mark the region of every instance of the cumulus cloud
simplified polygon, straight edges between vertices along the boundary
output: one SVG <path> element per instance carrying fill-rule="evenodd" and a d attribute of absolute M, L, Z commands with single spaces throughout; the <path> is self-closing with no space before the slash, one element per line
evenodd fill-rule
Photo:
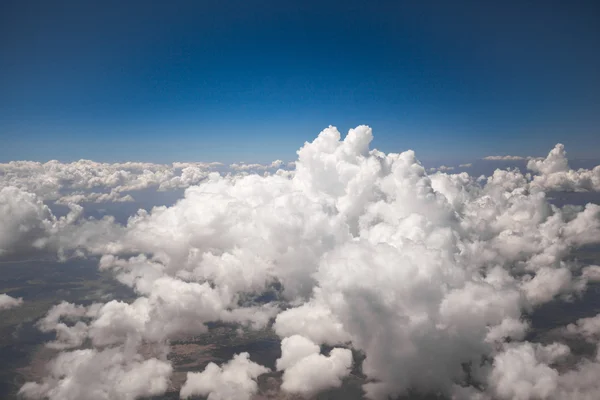
<path fill-rule="evenodd" d="M 251 361 L 248 353 L 242 353 L 234 356 L 234 358 L 220 367 L 214 363 L 209 363 L 202 373 L 188 373 L 186 381 L 181 389 L 180 394 L 181 398 L 184 399 L 194 396 L 207 396 L 207 400 L 226 400 L 230 399 L 249 400 L 253 394 L 257 392 L 258 386 L 256 382 L 256 378 L 261 375 L 270 371 L 269 369 Z"/>
<path fill-rule="evenodd" d="M 10 186 L 0 189 L 0 218 L 2 222 L 0 226 L 0 258 L 28 256 L 41 252 L 53 254 L 63 259 L 73 255 L 83 255 L 91 253 L 96 253 L 100 254 L 112 246 L 112 239 L 117 238 L 122 227 L 115 223 L 114 217 L 107 216 L 99 220 L 83 218 L 83 207 L 76 204 L 69 204 L 69 210 L 67 214 L 60 217 L 55 216 L 49 207 L 37 195 L 15 187 Z"/>
<path fill-rule="evenodd" d="M 318 343 L 333 345 L 350 341 L 350 337 L 339 320 L 336 317 L 329 308 L 325 307 L 321 304 L 311 301 L 290 309 L 285 312 L 278 314 L 274 326 L 276 333 L 281 337 L 293 336 L 295 334 L 299 334 L 311 341 Z"/>
<path fill-rule="evenodd" d="M 559 172 L 566 172 L 569 168 L 565 150 L 563 144 L 557 144 L 554 149 L 551 150 L 548 155 L 545 159 L 537 160 L 530 160 L 527 165 L 528 169 L 545 175 L 554 173 Z"/>
<path fill-rule="evenodd" d="M 440 165 L 442 166 L 429 168 L 429 171 L 432 172 L 438 171 L 443 172 L 452 171 L 456 168 L 451 166 L 450 166 Z"/>
<path fill-rule="evenodd" d="M 57 218 L 38 196 L 15 187 L 9 186 L 0 189 L 0 216 L 2 220 L 0 227 L 0 256 L 22 252 L 40 250 L 50 246 L 52 237 L 60 237 L 59 233 L 71 225 L 81 216 L 82 208 L 76 205 L 71 205 L 69 213 L 65 216 Z"/>
<path fill-rule="evenodd" d="M 160 164 L 133 162 L 119 163 L 100 163 L 89 160 L 81 160 L 70 163 L 64 163 L 54 160 L 46 163 L 26 161 L 14 161 L 0 165 L 0 187 L 15 187 L 27 192 L 35 194 L 38 198 L 63 204 L 87 202 L 97 203 L 112 202 L 127 202 L 135 200 L 129 192 L 153 188 L 157 190 L 171 190 L 177 188 L 185 188 L 199 183 L 205 179 L 214 168 L 220 166 L 220 163 L 184 163 Z"/>
<path fill-rule="evenodd" d="M 500 399 L 526 400 L 531 399 L 549 399 L 557 389 L 558 372 L 547 364 L 555 358 L 565 356 L 569 351 L 567 347 L 558 345 L 557 348 L 548 349 L 540 346 L 536 347 L 528 342 L 514 346 L 510 346 L 495 357 L 493 369 L 489 377 L 490 383 L 495 395 Z"/>
<path fill-rule="evenodd" d="M 372 129 L 362 125 L 349 131 L 343 140 L 337 128 L 329 127 L 300 149 L 293 173 L 207 174 L 174 204 L 137 212 L 122 226 L 111 220 L 56 219 L 32 194 L 25 196 L 20 188 L 6 191 L 8 207 L 16 207 L 10 196 L 23 196 L 28 202 L 18 218 L 28 221 L 19 240 L 5 234 L 3 241 L 35 243 L 40 236 L 60 249 L 101 256 L 100 267 L 134 290 L 138 297 L 130 303 L 116 301 L 84 307 L 65 303 L 51 310 L 39 326 L 58 335 L 52 346 L 65 349 L 89 345 L 93 348 L 64 351 L 57 360 L 74 360 L 87 367 L 72 371 L 56 361 L 47 380 L 26 384 L 21 391 L 30 397 L 74 398 L 86 384 L 93 363 L 107 365 L 106 359 L 117 357 L 116 366 L 99 375 L 98 393 L 112 383 L 104 398 L 117 399 L 158 394 L 171 371 L 163 353 L 150 357 L 140 349 L 147 345 L 167 352 L 170 339 L 205 332 L 209 322 L 219 321 L 256 328 L 270 325 L 282 339 L 282 355 L 276 366 L 283 374 L 282 390 L 309 395 L 341 384 L 353 365 L 352 349 L 366 356 L 360 368 L 367 378 L 364 390 L 369 399 L 381 399 L 418 392 L 470 398 L 551 399 L 558 393 L 571 393 L 597 365 L 594 360 L 566 371 L 555 369 L 567 352 L 564 347 L 551 347 L 525 341 L 529 328 L 527 314 L 544 303 L 569 299 L 581 294 L 598 273 L 593 267 L 568 261 L 572 249 L 600 242 L 600 206 L 591 204 L 581 208 L 552 206 L 538 177 L 565 173 L 561 152 L 531 165 L 537 175 L 524 174 L 517 170 L 499 170 L 481 180 L 468 174 L 428 173 L 412 151 L 386 154 L 370 148 Z M 212 399 L 247 398 L 256 392 L 256 378 L 267 370 L 242 354 L 220 367 L 211 363 L 203 373 L 190 373 L 180 396 L 203 395 Z M 115 377 L 125 373 L 136 378 L 146 368 L 156 376 L 155 385 L 128 387 Z M 275 301 L 257 301 L 261 294 L 276 291 Z M 15 221 L 7 232 L 19 231 L 20 223 Z M 321 345 L 336 347 L 322 354 Z"/>
<path fill-rule="evenodd" d="M 591 170 L 585 169 L 573 170 L 569 167 L 565 149 L 562 144 L 558 144 L 549 153 L 545 159 L 530 160 L 526 167 L 538 175 L 533 176 L 532 185 L 548 191 L 600 191 L 600 166 L 597 166 Z"/>
<path fill-rule="evenodd" d="M 508 155 L 493 155 L 491 156 L 487 156 L 483 158 L 483 160 L 494 161 L 512 161 L 525 160 L 529 158 L 529 157 L 516 156 Z"/>
<path fill-rule="evenodd" d="M 298 335 L 283 339 L 281 344 L 282 356 L 277 361 L 277 370 L 284 370 L 282 389 L 288 392 L 301 394 L 309 396 L 326 389 L 341 386 L 342 379 L 350 373 L 352 362 L 352 354 L 350 350 L 341 348 L 333 348 L 328 356 L 320 354 L 320 347 L 308 339 Z"/>
<path fill-rule="evenodd" d="M 28 382 L 21 388 L 19 393 L 24 397 L 29 399 L 70 400 L 86 399 L 91 400 L 104 400 L 108 399 L 123 400 L 132 400 L 142 397 L 152 396 L 164 393 L 167 389 L 172 368 L 169 362 L 164 359 L 152 358 L 145 359 L 138 354 L 132 353 L 131 349 L 116 347 L 102 350 L 84 349 L 64 352 L 51 362 L 49 367 L 50 373 L 41 383 Z"/>
<path fill-rule="evenodd" d="M 63 301 L 49 310 L 45 317 L 38 321 L 37 325 L 42 332 L 50 332 L 54 331 L 56 334 L 56 340 L 47 344 L 48 347 L 58 349 L 66 349 L 81 346 L 87 337 L 89 327 L 84 321 L 77 320 L 84 317 L 91 318 L 97 315 L 101 305 L 97 304 L 87 307 L 66 302 Z M 68 325 L 68 321 L 75 321 L 73 325 Z"/>
<path fill-rule="evenodd" d="M 459 167 L 464 168 L 468 168 L 472 167 L 472 163 L 466 163 L 464 164 L 460 164 Z"/>
<path fill-rule="evenodd" d="M 243 162 L 231 164 L 229 167 L 231 170 L 241 172 L 257 172 L 271 170 L 273 171 L 279 169 L 285 165 L 282 160 L 276 160 L 268 164 L 264 164 L 252 163 L 248 164 Z"/>
<path fill-rule="evenodd" d="M 596 398 L 600 389 L 597 377 L 600 372 L 600 360 L 597 347 L 595 357 L 591 358 L 584 357 L 579 359 L 574 367 L 569 367 L 567 362 L 571 356 L 571 350 L 565 344 L 555 343 L 544 345 L 533 343 L 525 342 L 514 344 L 504 344 L 503 349 L 496 354 L 487 379 L 489 386 L 489 391 L 493 398 L 526 400 L 533 399 L 543 399 L 556 400 L 565 399 L 586 400 Z M 600 335 L 600 315 L 581 319 L 565 328 L 566 334 L 578 336 L 598 346 Z M 479 398 L 481 393 L 473 393 L 473 398 Z"/>
<path fill-rule="evenodd" d="M 10 296 L 6 294 L 0 294 L 0 310 L 4 310 L 16 307 L 21 305 L 23 301 L 22 298 L 15 298 Z"/>
<path fill-rule="evenodd" d="M 590 170 L 584 168 L 576 170 L 571 169 L 569 166 L 565 148 L 563 144 L 557 144 L 548 154 L 545 158 L 541 157 L 499 156 L 490 156 L 483 158 L 484 160 L 509 161 L 527 160 L 527 168 L 535 174 L 531 179 L 531 184 L 533 187 L 540 188 L 545 191 L 600 191 L 600 165 Z"/>
<path fill-rule="evenodd" d="M 13 251 L 19 247 L 25 246 L 42 247 L 45 234 L 50 228 L 53 222 L 52 216 L 48 207 L 34 195 L 23 191 L 14 187 L 5 187 L 0 190 L 0 215 L 2 215 L 2 224 L 0 228 L 0 255 Z"/>

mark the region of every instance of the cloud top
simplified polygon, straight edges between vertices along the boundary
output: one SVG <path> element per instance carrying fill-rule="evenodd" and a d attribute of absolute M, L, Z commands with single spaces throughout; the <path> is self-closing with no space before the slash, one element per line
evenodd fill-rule
<path fill-rule="evenodd" d="M 223 322 L 257 329 L 272 325 L 281 340 L 282 354 L 277 363 L 282 391 L 309 396 L 341 385 L 354 365 L 353 351 L 365 357 L 360 366 L 367 378 L 363 389 L 369 399 L 382 399 L 414 393 L 439 393 L 453 398 L 553 399 L 591 396 L 596 387 L 585 379 L 599 367 L 596 359 L 570 366 L 561 364 L 569 348 L 528 342 L 529 314 L 543 304 L 571 299 L 582 294 L 589 281 L 597 279 L 594 267 L 569 261 L 571 250 L 600 242 L 600 205 L 560 208 L 549 203 L 545 192 L 556 189 L 593 188 L 594 170 L 571 172 L 560 144 L 543 160 L 530 160 L 533 175 L 514 170 L 498 170 L 481 180 L 466 173 L 427 172 L 412 151 L 386 154 L 369 147 L 374 135 L 368 126 L 358 126 L 343 137 L 335 127 L 329 127 L 299 150 L 294 172 L 243 172 L 239 174 L 208 173 L 198 184 L 190 186 L 176 204 L 139 211 L 121 225 L 110 219 L 85 220 L 74 207 L 70 215 L 57 219 L 36 195 L 17 188 L 6 189 L 4 204 L 17 218 L 9 230 L 25 227 L 16 242 L 67 254 L 100 256 L 100 267 L 134 290 L 138 298 L 130 303 L 116 301 L 86 306 L 59 304 L 40 323 L 40 328 L 57 335 L 51 346 L 64 349 L 45 381 L 26 384 L 21 391 L 29 397 L 74 398 L 89 385 L 87 371 L 96 376 L 97 390 L 110 399 L 132 398 L 164 392 L 172 368 L 166 356 L 170 339 L 205 332 L 210 322 Z M 257 378 L 269 370 L 251 361 L 244 352 L 223 365 L 210 364 L 202 373 L 191 372 L 179 395 L 184 398 L 198 394 L 212 399 L 249 398 L 258 391 Z M 143 387 L 137 377 L 143 372 L 155 376 L 154 386 Z M 273 301 L 254 301 L 264 294 L 276 292 Z M 129 374 L 133 387 L 115 377 Z M 62 365 L 67 361 L 82 368 L 72 369 Z M 584 334 L 584 328 L 572 328 L 575 334 Z M 109 368 L 106 359 L 119 361 Z M 101 372 L 92 366 L 107 366 Z"/>

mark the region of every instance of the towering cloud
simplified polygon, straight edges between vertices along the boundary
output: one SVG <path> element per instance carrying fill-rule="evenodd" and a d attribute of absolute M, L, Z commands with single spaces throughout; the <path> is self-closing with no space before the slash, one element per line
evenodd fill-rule
<path fill-rule="evenodd" d="M 530 160 L 527 165 L 527 168 L 538 174 L 533 179 L 532 185 L 540 187 L 545 190 L 568 191 L 600 191 L 600 165 L 591 170 L 585 169 L 573 170 L 569 167 L 565 149 L 562 144 L 558 144 L 549 153 L 545 159 L 537 160 Z"/>
<path fill-rule="evenodd" d="M 575 396 L 576 385 L 592 386 L 585 378 L 597 368 L 595 360 L 558 368 L 568 350 L 564 345 L 543 345 L 524 341 L 529 328 L 528 314 L 542 304 L 578 296 L 594 278 L 594 269 L 567 260 L 573 248 L 600 242 L 600 205 L 558 208 L 547 201 L 545 190 L 558 187 L 542 177 L 569 173 L 560 145 L 546 159 L 529 162 L 536 175 L 499 170 L 483 181 L 464 173 L 428 175 L 412 151 L 387 154 L 368 148 L 373 136 L 370 128 L 361 126 L 351 130 L 343 140 L 337 128 L 329 127 L 299 150 L 294 173 L 224 175 L 210 173 L 173 205 L 138 211 L 123 227 L 110 220 L 91 221 L 74 218 L 49 232 L 42 221 L 54 219 L 39 202 L 29 201 L 33 205 L 21 214 L 31 227 L 18 241 L 32 244 L 41 235 L 67 252 L 74 237 L 80 254 L 101 255 L 100 267 L 134 289 L 138 296 L 132 303 L 114 301 L 88 307 L 63 305 L 52 310 L 39 326 L 44 330 L 58 332 L 53 347 L 77 348 L 87 341 L 93 347 L 62 353 L 52 365 L 50 376 L 40 383 L 27 383 L 21 391 L 30 397 L 72 398 L 89 382 L 88 370 L 98 375 L 98 393 L 106 387 L 105 399 L 132 398 L 164 391 L 171 367 L 165 357 L 169 339 L 204 332 L 209 322 L 220 321 L 254 328 L 272 325 L 282 340 L 282 355 L 277 363 L 284 391 L 310 396 L 324 389 L 340 386 L 354 364 L 351 348 L 365 357 L 360 369 L 368 377 L 364 388 L 367 398 L 382 399 L 412 392 L 439 393 L 457 398 L 558 399 L 563 395 Z M 256 378 L 268 370 L 250 361 L 246 353 L 221 366 L 210 364 L 202 373 L 190 373 L 180 396 L 204 395 L 211 399 L 248 398 L 257 391 Z M 260 294 L 278 289 L 275 302 L 254 301 Z M 154 385 L 137 385 L 142 371 L 154 377 Z M 133 387 L 127 386 L 119 374 L 130 376 Z M 82 368 L 72 369 L 64 362 L 68 359 Z M 158 349 L 151 355 L 141 349 L 149 346 Z M 116 358 L 115 367 L 108 367 L 105 360 Z M 102 374 L 91 367 L 106 365 Z M 15 188 L 6 193 L 22 196 Z"/>

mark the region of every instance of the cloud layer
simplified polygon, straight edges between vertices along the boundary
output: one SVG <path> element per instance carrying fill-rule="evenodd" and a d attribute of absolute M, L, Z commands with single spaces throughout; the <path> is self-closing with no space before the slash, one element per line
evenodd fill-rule
<path fill-rule="evenodd" d="M 389 155 L 370 148 L 372 129 L 362 126 L 350 130 L 343 140 L 337 128 L 329 127 L 299 150 L 294 171 L 264 174 L 265 169 L 237 165 L 242 174 L 203 173 L 174 205 L 138 211 L 123 226 L 111 219 L 85 220 L 75 204 L 67 216 L 57 219 L 42 201 L 45 197 L 30 183 L 4 187 L 0 193 L 0 209 L 9 222 L 0 232 L 0 248 L 5 252 L 33 248 L 80 256 L 100 256 L 100 268 L 113 272 L 117 280 L 133 288 L 139 297 L 130 303 L 115 301 L 85 307 L 67 303 L 57 304 L 39 324 L 41 330 L 57 333 L 51 346 L 63 350 L 42 382 L 25 384 L 21 392 L 29 398 L 76 399 L 85 387 L 99 399 L 131 399 L 165 392 L 172 369 L 167 357 L 169 340 L 206 331 L 208 322 L 220 321 L 256 329 L 270 325 L 281 338 L 282 356 L 277 362 L 282 391 L 308 396 L 340 385 L 355 365 L 351 349 L 366 356 L 360 368 L 366 376 L 365 396 L 376 400 L 414 392 L 438 393 L 459 399 L 592 399 L 598 389 L 590 376 L 600 369 L 596 359 L 581 360 L 569 368 L 561 365 L 571 351 L 565 344 L 544 345 L 526 341 L 529 313 L 545 303 L 577 298 L 595 276 L 593 268 L 567 260 L 572 249 L 600 242 L 600 205 L 557 208 L 545 198 L 548 190 L 597 190 L 598 169 L 571 171 L 561 144 L 544 159 L 528 161 L 533 175 L 514 170 L 499 170 L 483 180 L 462 174 L 428 173 L 412 151 Z M 189 374 L 180 396 L 203 395 L 210 399 L 249 398 L 258 391 L 256 378 L 269 370 L 255 363 L 244 352 L 221 366 L 211 364 L 202 372 Z M 597 343 L 596 324 L 585 320 L 571 326 L 569 332 Z M 276 301 L 255 301 L 263 293 L 277 290 Z M 140 177 L 120 185 L 136 185 Z M 144 384 L 144 376 L 152 376 L 152 384 Z M 150 175 L 168 173 L 158 169 Z"/>
<path fill-rule="evenodd" d="M 148 189 L 163 191 L 187 188 L 206 180 L 210 173 L 219 170 L 225 172 L 230 171 L 234 173 L 273 173 L 280 169 L 288 168 L 280 159 L 266 165 L 238 163 L 227 167 L 220 163 L 184 162 L 177 162 L 170 164 L 158 164 L 137 162 L 115 163 L 100 163 L 89 160 L 81 160 L 70 163 L 64 163 L 54 160 L 44 163 L 25 161 L 14 161 L 7 163 L 0 163 L 0 187 L 12 186 L 34 194 L 41 200 L 55 202 L 60 204 L 85 203 L 133 202 L 135 193 Z"/>

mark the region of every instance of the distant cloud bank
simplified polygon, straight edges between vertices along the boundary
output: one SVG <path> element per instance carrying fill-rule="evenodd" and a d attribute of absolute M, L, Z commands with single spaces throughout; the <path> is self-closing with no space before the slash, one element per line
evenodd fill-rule
<path fill-rule="evenodd" d="M 529 157 L 516 156 L 506 155 L 502 156 L 498 155 L 494 155 L 496 156 L 487 156 L 483 158 L 483 160 L 496 161 L 512 161 L 525 160 L 529 158 Z"/>

